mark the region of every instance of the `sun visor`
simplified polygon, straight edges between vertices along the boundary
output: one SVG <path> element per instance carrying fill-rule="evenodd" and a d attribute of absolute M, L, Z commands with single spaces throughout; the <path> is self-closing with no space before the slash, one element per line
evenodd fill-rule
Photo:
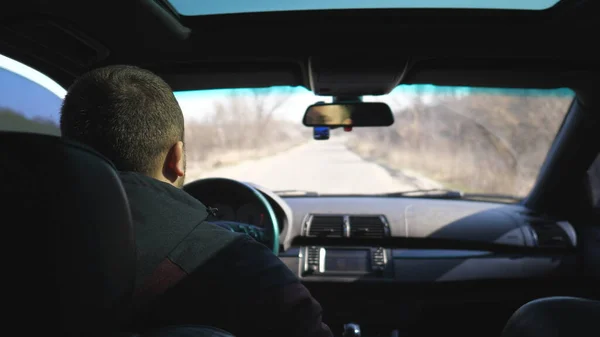
<path fill-rule="evenodd" d="M 381 95 L 389 93 L 400 83 L 408 68 L 409 57 L 386 58 L 362 57 L 353 55 L 347 58 L 332 56 L 322 56 L 310 57 L 308 69 L 311 90 L 317 95 L 332 96 L 348 96 Z"/>

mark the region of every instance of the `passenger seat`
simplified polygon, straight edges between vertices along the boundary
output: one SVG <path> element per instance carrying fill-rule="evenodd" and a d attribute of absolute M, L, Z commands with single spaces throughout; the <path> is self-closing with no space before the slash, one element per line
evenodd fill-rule
<path fill-rule="evenodd" d="M 502 337 L 600 337 L 600 301 L 571 297 L 550 297 L 534 300 L 524 305 L 515 312 L 511 317 L 503 330 Z"/>

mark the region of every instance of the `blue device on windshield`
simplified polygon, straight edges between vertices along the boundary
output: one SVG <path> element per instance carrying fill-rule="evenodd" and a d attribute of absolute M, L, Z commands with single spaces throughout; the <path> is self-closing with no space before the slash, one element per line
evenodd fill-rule
<path fill-rule="evenodd" d="M 330 131 L 329 127 L 314 127 L 313 130 L 313 138 L 316 140 L 325 140 L 329 139 Z"/>

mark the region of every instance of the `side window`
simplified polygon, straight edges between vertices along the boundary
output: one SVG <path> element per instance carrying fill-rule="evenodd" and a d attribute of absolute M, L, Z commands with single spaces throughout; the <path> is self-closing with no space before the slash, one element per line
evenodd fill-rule
<path fill-rule="evenodd" d="M 60 107 L 66 91 L 51 79 L 39 72 L 19 62 L 0 55 L 0 131 L 17 131 L 56 135 L 60 135 L 58 124 Z"/>
<path fill-rule="evenodd" d="M 600 154 L 598 154 L 595 160 L 588 170 L 588 180 L 590 184 L 590 188 L 593 206 L 599 213 L 600 211 Z"/>

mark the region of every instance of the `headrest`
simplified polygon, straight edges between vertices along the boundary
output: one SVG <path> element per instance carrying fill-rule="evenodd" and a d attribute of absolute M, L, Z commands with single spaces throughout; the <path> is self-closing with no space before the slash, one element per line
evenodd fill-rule
<path fill-rule="evenodd" d="M 569 337 L 595 337 L 599 335 L 598 322 L 598 317 L 600 317 L 600 301 L 573 297 L 548 297 L 534 300 L 527 303 L 518 309 L 509 319 L 502 333 L 501 337 L 539 337 L 554 336 L 558 337 L 562 336 Z"/>
<path fill-rule="evenodd" d="M 135 277 L 135 250 L 131 217 L 125 193 L 115 168 L 108 160 L 89 148 L 51 136 L 12 132 L 0 132 L 0 193 L 4 196 L 0 215 L 6 252 L 3 274 L 10 275 L 16 289 L 7 289 L 21 295 L 13 307 L 19 315 L 27 315 L 35 325 L 36 317 L 55 317 L 56 326 L 48 331 L 60 331 L 63 336 L 81 335 L 87 329 L 95 333 L 111 329 L 115 326 L 123 308 L 130 299 Z"/>

